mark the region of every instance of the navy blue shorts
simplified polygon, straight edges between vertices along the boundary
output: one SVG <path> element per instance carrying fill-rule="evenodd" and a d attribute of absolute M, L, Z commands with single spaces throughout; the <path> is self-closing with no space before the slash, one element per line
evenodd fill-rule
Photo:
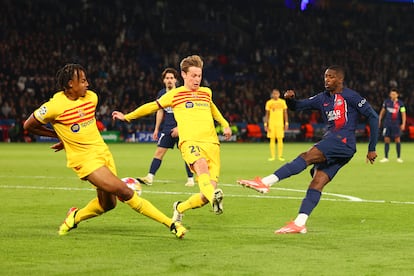
<path fill-rule="evenodd" d="M 385 137 L 389 137 L 393 139 L 401 136 L 401 130 L 399 125 L 396 125 L 392 126 L 384 126 L 382 133 L 383 136 Z"/>
<path fill-rule="evenodd" d="M 161 132 L 157 144 L 158 147 L 166 148 L 170 148 L 170 149 L 174 148 L 175 145 L 178 145 L 178 142 L 179 138 L 177 137 L 175 138 L 171 136 L 171 133 L 167 133 Z"/>
<path fill-rule="evenodd" d="M 312 176 L 314 171 L 315 170 L 321 170 L 326 173 L 331 181 L 339 170 L 341 168 L 351 160 L 356 151 L 356 150 L 344 143 L 339 139 L 332 137 L 322 140 L 314 145 L 325 155 L 326 161 L 322 163 L 315 164 L 311 171 Z"/>

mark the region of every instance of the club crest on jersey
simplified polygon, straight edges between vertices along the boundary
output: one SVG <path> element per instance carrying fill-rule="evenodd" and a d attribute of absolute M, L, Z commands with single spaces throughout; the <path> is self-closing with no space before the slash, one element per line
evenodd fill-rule
<path fill-rule="evenodd" d="M 86 115 L 84 110 L 82 109 L 78 109 L 80 110 L 77 110 L 79 117 L 84 117 Z"/>
<path fill-rule="evenodd" d="M 189 101 L 185 103 L 185 107 L 188 108 L 193 108 L 194 107 L 194 103 L 190 101 Z"/>
<path fill-rule="evenodd" d="M 79 124 L 76 123 L 71 126 L 71 131 L 75 133 L 79 132 L 80 128 Z"/>
<path fill-rule="evenodd" d="M 336 99 L 335 106 L 341 106 L 343 103 L 342 99 L 338 99 L 337 101 Z"/>

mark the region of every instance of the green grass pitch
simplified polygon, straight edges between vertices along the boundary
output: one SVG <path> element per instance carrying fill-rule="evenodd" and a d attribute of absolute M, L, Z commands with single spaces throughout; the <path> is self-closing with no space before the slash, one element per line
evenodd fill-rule
<path fill-rule="evenodd" d="M 308 233 L 304 235 L 274 235 L 273 231 L 295 217 L 310 179 L 308 170 L 274 185 L 269 194 L 263 195 L 236 185 L 236 179 L 269 175 L 283 163 L 278 161 L 268 162 L 268 143 L 246 144 L 222 144 L 221 158 L 222 164 L 220 184 L 225 194 L 224 215 L 214 215 L 208 206 L 186 212 L 183 222 L 190 230 L 183 240 L 176 239 L 167 228 L 133 211 L 121 203 L 113 210 L 101 216 L 81 223 L 78 228 L 61 237 L 56 232 L 70 206 L 82 207 L 96 195 L 91 185 L 78 179 L 73 171 L 67 168 L 64 153 L 51 150 L 48 144 L 4 144 L 0 145 L 0 222 L 0 275 L 299 275 L 412 275 L 414 271 L 414 196 L 413 176 L 414 160 L 414 144 L 402 143 L 404 164 L 395 162 L 395 145 L 391 144 L 390 163 L 365 164 L 366 144 L 358 144 L 358 152 L 351 162 L 341 170 L 334 180 L 327 186 L 320 202 L 308 221 Z M 184 199 L 198 191 L 198 187 L 185 187 L 186 177 L 184 165 L 178 150 L 168 151 L 152 187 L 144 186 L 142 195 L 168 215 L 172 215 L 172 202 Z M 152 144 L 110 144 L 117 166 L 119 176 L 144 176 L 147 172 L 156 146 Z M 284 143 L 285 159 L 290 160 L 310 147 L 310 143 Z M 383 153 L 383 143 L 377 147 L 380 160 Z"/>

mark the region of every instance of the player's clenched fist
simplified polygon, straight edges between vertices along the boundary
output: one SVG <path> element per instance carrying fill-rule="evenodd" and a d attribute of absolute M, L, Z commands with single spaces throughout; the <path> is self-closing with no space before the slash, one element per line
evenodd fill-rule
<path fill-rule="evenodd" d="M 290 99 L 295 97 L 295 93 L 294 90 L 286 90 L 286 92 L 284 94 L 284 98 L 286 99 Z"/>

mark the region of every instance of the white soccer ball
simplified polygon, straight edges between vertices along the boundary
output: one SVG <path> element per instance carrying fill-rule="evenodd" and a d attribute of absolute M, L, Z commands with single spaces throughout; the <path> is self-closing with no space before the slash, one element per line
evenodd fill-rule
<path fill-rule="evenodd" d="M 126 177 L 121 179 L 130 189 L 134 191 L 140 196 L 142 193 L 142 187 L 139 181 L 136 179 L 132 177 Z"/>

